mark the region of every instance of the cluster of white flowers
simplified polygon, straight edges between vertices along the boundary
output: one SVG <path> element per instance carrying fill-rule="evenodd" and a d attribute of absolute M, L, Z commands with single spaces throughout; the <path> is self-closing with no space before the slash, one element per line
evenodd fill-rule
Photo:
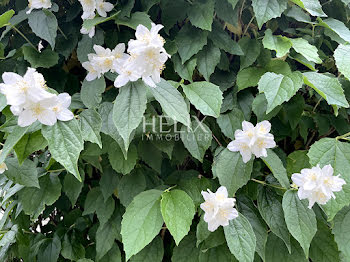
<path fill-rule="evenodd" d="M 122 43 L 116 46 L 113 50 L 103 48 L 103 47 L 98 45 L 94 45 L 93 47 L 96 54 L 88 54 L 89 61 L 82 63 L 82 65 L 88 72 L 86 79 L 87 81 L 91 81 L 97 78 L 99 78 L 105 73 L 109 71 L 116 72 L 114 68 L 121 67 L 124 62 L 129 56 L 123 52 L 125 52 L 125 45 Z"/>
<path fill-rule="evenodd" d="M 114 8 L 113 4 L 106 2 L 103 0 L 79 0 L 80 4 L 81 4 L 83 9 L 83 13 L 81 17 L 83 20 L 92 19 L 95 17 L 95 10 L 101 17 L 105 17 L 107 16 L 107 12 L 109 12 Z M 93 27 L 89 30 L 85 29 L 87 28 L 82 27 L 80 32 L 83 34 L 88 34 L 91 39 L 94 36 L 95 32 L 95 27 Z"/>
<path fill-rule="evenodd" d="M 242 126 L 243 130 L 235 130 L 235 140 L 229 143 L 227 147 L 230 151 L 236 152 L 239 151 L 242 156 L 244 164 L 246 163 L 251 159 L 251 155 L 254 154 L 258 158 L 267 156 L 267 148 L 272 148 L 276 146 L 273 135 L 269 133 L 271 128 L 271 125 L 269 121 L 266 120 L 259 123 L 254 127 L 252 123 L 245 121 L 242 122 Z"/>
<path fill-rule="evenodd" d="M 52 5 L 51 0 L 28 0 L 28 4 L 29 10 L 25 13 L 30 14 L 33 9 L 39 9 L 44 8 L 46 9 L 51 8 Z"/>
<path fill-rule="evenodd" d="M 23 77 L 15 73 L 9 72 L 3 73 L 2 78 L 4 83 L 0 83 L 0 92 L 6 96 L 7 104 L 11 105 L 10 109 L 14 115 L 18 116 L 18 125 L 22 127 L 31 125 L 33 123 L 37 120 L 41 123 L 47 125 L 54 125 L 58 120 L 65 121 L 71 120 L 74 116 L 72 112 L 68 108 L 71 102 L 70 94 L 64 93 L 57 95 L 47 91 L 48 87 L 42 74 L 38 73 L 34 68 L 29 68 Z"/>
<path fill-rule="evenodd" d="M 319 165 L 310 169 L 302 169 L 300 173 L 296 173 L 292 175 L 292 179 L 295 185 L 299 186 L 298 193 L 298 197 L 301 199 L 309 199 L 309 209 L 316 203 L 323 205 L 327 203 L 331 198 L 335 198 L 334 192 L 338 192 L 342 190 L 342 186 L 347 183 L 343 179 L 339 177 L 341 175 L 333 176 L 334 171 L 331 165 L 326 165 L 321 169 Z"/>
<path fill-rule="evenodd" d="M 234 207 L 236 199 L 232 198 L 228 198 L 228 193 L 226 187 L 222 186 L 214 193 L 208 189 L 208 192 L 202 191 L 201 193 L 205 201 L 205 202 L 200 205 L 201 209 L 205 212 L 204 217 L 204 221 L 208 223 L 208 230 L 213 232 L 220 226 L 225 226 L 229 225 L 229 221 L 237 217 L 238 217 L 238 211 Z"/>
<path fill-rule="evenodd" d="M 88 71 L 87 80 L 91 81 L 109 71 L 119 73 L 114 83 L 115 87 L 122 87 L 130 81 L 135 81 L 141 78 L 148 85 L 152 87 L 156 87 L 156 83 L 160 83 L 160 75 L 164 67 L 164 64 L 170 56 L 163 47 L 164 43 L 164 39 L 158 34 L 159 30 L 164 26 L 152 24 L 151 30 L 142 25 L 137 26 L 135 35 L 137 39 L 133 39 L 128 42 L 128 55 L 125 51 L 125 44 L 118 44 L 114 50 L 106 49 L 100 46 L 95 45 L 94 48 L 96 54 L 89 54 L 88 57 L 89 61 L 83 63 L 83 67 Z"/>

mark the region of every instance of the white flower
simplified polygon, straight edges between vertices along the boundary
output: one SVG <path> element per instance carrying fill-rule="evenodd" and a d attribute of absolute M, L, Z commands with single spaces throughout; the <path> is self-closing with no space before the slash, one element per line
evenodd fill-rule
<path fill-rule="evenodd" d="M 119 75 L 116 78 L 114 82 L 114 86 L 118 88 L 123 86 L 127 84 L 129 81 L 133 82 L 138 80 L 141 76 L 137 63 L 135 63 L 135 59 L 134 58 L 129 56 L 121 66 L 115 66 L 114 69 Z"/>
<path fill-rule="evenodd" d="M 62 93 L 57 96 L 56 97 L 56 104 L 50 109 L 56 114 L 56 118 L 59 120 L 64 121 L 68 121 L 74 118 L 74 114 L 67 108 L 70 106 L 71 102 L 71 96 L 67 93 Z"/>
<path fill-rule="evenodd" d="M 109 12 L 113 9 L 114 5 L 108 2 L 104 2 L 104 0 L 96 0 L 96 9 L 99 15 L 103 17 L 105 17 L 107 16 L 107 12 Z"/>
<path fill-rule="evenodd" d="M 81 28 L 80 33 L 84 34 L 88 34 L 91 39 L 95 34 L 95 26 L 94 26 L 90 29 L 89 30 L 84 27 Z"/>
<path fill-rule="evenodd" d="M 112 53 L 112 51 L 108 48 L 102 48 L 104 47 L 98 45 L 94 45 L 93 47 L 96 53 L 97 54 L 90 54 L 88 55 L 89 61 L 90 61 L 94 64 L 93 65 L 97 67 L 97 71 L 101 74 L 105 73 L 109 71 L 113 68 L 113 64 L 115 57 Z"/>
<path fill-rule="evenodd" d="M 111 55 L 114 57 L 113 64 L 111 71 L 113 72 L 122 69 L 120 68 L 124 66 L 126 60 L 130 57 L 129 55 L 125 53 L 125 45 L 124 43 L 120 43 L 112 50 Z"/>
<path fill-rule="evenodd" d="M 149 29 L 141 24 L 137 26 L 135 34 L 136 38 L 136 40 L 130 40 L 128 44 L 128 52 L 131 53 L 136 53 L 143 50 L 142 49 L 142 48 L 151 47 L 149 46 L 162 48 L 165 42 L 163 38 L 160 36 L 158 32 L 163 28 L 163 25 L 157 25 L 153 23 L 151 25 L 151 30 L 147 30 Z"/>
<path fill-rule="evenodd" d="M 57 122 L 56 113 L 52 110 L 52 106 L 55 105 L 56 100 L 56 96 L 52 94 L 53 96 L 49 98 L 47 98 L 37 101 L 27 101 L 22 112 L 19 114 L 18 121 L 18 125 L 22 127 L 28 126 L 35 122 L 37 120 L 42 124 L 51 126 L 55 124 Z"/>
<path fill-rule="evenodd" d="M 151 47 L 144 48 L 143 52 L 137 57 L 138 63 L 143 65 L 142 80 L 148 85 L 152 87 L 156 87 L 156 83 L 160 83 L 160 75 L 163 69 L 164 69 L 164 65 L 169 56 L 166 52 L 163 52 L 164 48 L 155 47 L 149 46 Z"/>
<path fill-rule="evenodd" d="M 29 68 L 23 77 L 17 74 L 9 72 L 5 72 L 2 76 L 4 83 L 0 84 L 0 92 L 6 96 L 7 104 L 11 105 L 10 109 L 14 115 L 18 116 L 18 125 L 22 127 L 31 125 L 33 123 L 37 120 L 43 124 L 48 125 L 52 125 L 56 123 L 58 119 L 64 121 L 71 120 L 74 116 L 68 109 L 71 102 L 71 97 L 66 93 L 56 95 L 48 92 L 45 80 L 42 74 L 38 73 L 34 68 Z"/>
<path fill-rule="evenodd" d="M 235 130 L 235 140 L 230 142 L 227 147 L 231 151 L 235 152 L 239 151 L 242 156 L 243 162 L 246 163 L 251 159 L 251 155 L 254 154 L 258 158 L 267 156 L 267 148 L 272 148 L 276 146 L 273 135 L 269 133 L 271 128 L 271 124 L 266 120 L 259 123 L 255 126 L 249 122 L 245 121 L 242 122 L 242 130 Z"/>
<path fill-rule="evenodd" d="M 88 72 L 87 77 L 86 75 L 86 80 L 89 81 L 93 81 L 95 79 L 100 77 L 100 73 L 95 69 L 97 67 L 92 64 L 93 63 L 86 61 L 88 62 L 83 62 L 82 65 Z"/>
<path fill-rule="evenodd" d="M 0 174 L 4 173 L 7 169 L 8 170 L 7 166 L 4 162 L 0 164 Z M 2 154 L 2 150 L 0 150 L 0 156 Z"/>
<path fill-rule="evenodd" d="M 211 192 L 208 188 L 208 192 L 202 191 L 201 193 L 205 201 L 205 202 L 200 205 L 201 209 L 205 212 L 204 217 L 204 221 L 208 223 L 208 230 L 213 232 L 220 226 L 225 226 L 229 225 L 229 220 L 231 220 L 238 217 L 238 211 L 234 207 L 236 199 L 232 198 L 228 198 L 228 193 L 226 187 L 222 186 L 215 193 Z"/>
<path fill-rule="evenodd" d="M 50 0 L 29 0 L 28 3 L 29 10 L 25 13 L 30 14 L 33 9 L 39 9 L 44 8 L 46 9 L 51 8 L 52 5 Z"/>
<path fill-rule="evenodd" d="M 80 4 L 82 5 L 83 11 L 83 15 L 80 17 L 84 20 L 89 19 L 91 19 L 95 17 L 96 1 L 94 0 L 79 0 Z"/>
<path fill-rule="evenodd" d="M 313 207 L 314 203 L 322 204 L 326 204 L 331 198 L 335 198 L 334 192 L 338 192 L 342 190 L 342 186 L 347 183 L 343 179 L 339 177 L 341 175 L 333 176 L 334 171 L 331 165 L 326 165 L 321 169 L 319 165 L 310 169 L 302 169 L 300 173 L 296 173 L 292 175 L 292 179 L 294 183 L 299 187 L 298 192 L 298 197 L 301 199 L 309 199 L 309 208 Z"/>
<path fill-rule="evenodd" d="M 42 99 L 47 98 L 51 96 L 46 90 L 46 86 L 45 81 L 42 75 L 32 68 L 28 68 L 27 72 L 23 77 L 15 73 L 9 72 L 5 72 L 2 76 L 4 83 L 0 85 L 0 92 L 6 96 L 7 104 L 12 105 L 11 110 L 16 116 L 28 99 L 35 101 Z"/>

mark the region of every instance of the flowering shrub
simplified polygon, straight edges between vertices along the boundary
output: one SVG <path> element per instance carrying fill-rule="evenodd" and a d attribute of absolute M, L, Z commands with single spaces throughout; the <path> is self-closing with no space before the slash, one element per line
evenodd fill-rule
<path fill-rule="evenodd" d="M 0 164 L 1 215 L 0 224 L 0 261 L 42 261 L 117 262 L 126 261 L 159 262 L 163 261 L 182 262 L 226 261 L 255 262 L 305 261 L 326 262 L 350 261 L 350 143 L 349 107 L 350 93 L 350 58 L 349 1 L 345 0 L 112 0 L 35 0 L 23 1 L 5 0 L 0 2 L 0 76 L 0 133 L 1 141 Z"/>

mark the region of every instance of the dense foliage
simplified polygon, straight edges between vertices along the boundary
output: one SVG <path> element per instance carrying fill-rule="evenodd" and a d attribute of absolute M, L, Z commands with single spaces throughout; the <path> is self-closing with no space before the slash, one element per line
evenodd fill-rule
<path fill-rule="evenodd" d="M 31 0 L 31 9 L 28 13 L 28 2 L 23 0 L 1 0 L 0 5 L 0 73 L 13 72 L 23 76 L 29 68 L 34 68 L 44 76 L 49 93 L 58 94 L 67 93 L 73 98 L 69 108 L 74 114 L 72 121 L 54 116 L 51 124 L 37 121 L 28 126 L 17 116 L 4 95 L 0 93 L 0 135 L 2 146 L 0 157 L 0 179 L 2 218 L 0 222 L 0 261 L 80 261 L 141 261 L 145 262 L 264 261 L 268 262 L 295 261 L 333 262 L 350 260 L 350 127 L 349 122 L 350 80 L 350 8 L 347 0 L 112 0 L 105 18 L 103 11 L 91 12 L 82 8 L 81 2 L 88 4 L 88 0 L 53 0 L 49 9 L 35 8 L 43 1 Z M 146 78 L 113 86 L 118 74 L 112 70 L 87 79 L 87 63 L 96 51 L 94 44 L 112 49 L 135 38 L 135 30 L 140 24 L 150 28 L 152 23 L 165 25 L 159 32 L 164 40 L 164 54 L 172 55 L 160 69 L 162 79 L 152 88 Z M 254 124 L 269 120 L 276 147 L 267 150 L 267 155 L 244 160 L 240 153 L 228 150 L 227 145 L 235 139 L 244 119 Z M 221 185 L 227 188 L 229 198 L 236 198 L 235 207 L 238 211 L 226 226 L 209 231 L 208 224 L 204 219 L 202 190 L 216 192 Z M 339 177 L 339 187 L 329 192 L 329 200 L 315 204 L 307 200 L 311 183 L 304 187 L 303 177 L 295 174 L 318 165 Z"/>

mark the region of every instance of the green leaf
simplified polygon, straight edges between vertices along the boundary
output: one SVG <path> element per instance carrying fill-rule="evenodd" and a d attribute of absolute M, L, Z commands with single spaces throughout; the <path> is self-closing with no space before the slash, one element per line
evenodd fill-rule
<path fill-rule="evenodd" d="M 307 72 L 303 73 L 304 77 L 304 83 L 308 85 L 313 88 L 316 92 L 326 100 L 328 104 L 333 105 L 344 107 L 350 107 L 345 97 L 344 92 L 337 78 L 328 76 L 324 74 L 313 72 Z"/>
<path fill-rule="evenodd" d="M 264 48 L 266 48 L 270 50 L 275 50 L 276 52 L 276 57 L 282 57 L 286 55 L 289 51 L 292 46 L 292 44 L 287 38 L 279 36 L 276 36 L 272 35 L 272 33 L 271 29 L 267 29 L 265 32 L 265 35 L 262 41 Z"/>
<path fill-rule="evenodd" d="M 130 146 L 125 159 L 123 153 L 121 149 L 117 143 L 113 141 L 113 143 L 109 145 L 108 150 L 108 157 L 112 167 L 114 170 L 125 175 L 131 172 L 134 167 L 135 167 L 137 159 L 138 159 L 137 150 L 136 146 L 133 144 Z"/>
<path fill-rule="evenodd" d="M 104 77 L 103 76 L 101 77 L 96 79 L 92 81 L 88 81 L 85 79 L 82 84 L 81 91 L 81 99 L 86 107 L 91 108 L 95 108 L 99 105 L 102 100 L 102 93 L 105 91 L 106 85 Z"/>
<path fill-rule="evenodd" d="M 72 174 L 68 173 L 67 173 L 64 178 L 63 185 L 63 191 L 67 196 L 71 202 L 73 208 L 81 192 L 83 187 L 83 183 L 78 181 Z"/>
<path fill-rule="evenodd" d="M 42 126 L 42 134 L 48 142 L 49 148 L 53 158 L 61 164 L 81 182 L 81 179 L 77 165 L 77 163 L 80 153 L 83 149 L 83 141 L 81 132 L 80 127 L 76 119 L 64 122 L 59 120 L 54 126 Z"/>
<path fill-rule="evenodd" d="M 197 58 L 195 57 L 185 62 L 185 64 L 182 64 L 181 60 L 178 54 L 174 54 L 176 55 L 172 56 L 172 61 L 174 64 L 175 73 L 176 72 L 178 73 L 180 77 L 191 82 L 193 82 L 192 76 L 193 78 L 193 72 L 196 67 L 197 63 Z"/>
<path fill-rule="evenodd" d="M 130 174 L 123 176 L 120 180 L 117 187 L 118 197 L 120 200 L 121 204 L 125 206 L 126 207 L 131 203 L 135 196 L 136 196 L 145 190 L 147 186 L 146 181 L 145 175 L 141 169 L 136 169 L 135 171 Z"/>
<path fill-rule="evenodd" d="M 304 251 L 307 259 L 309 255 L 309 250 L 310 244 L 317 231 L 317 224 L 315 215 L 313 210 L 308 208 L 308 200 L 299 200 L 298 194 L 296 190 L 289 190 L 284 193 L 282 204 L 283 209 L 285 216 L 285 220 L 289 231 L 292 235 L 300 244 Z"/>
<path fill-rule="evenodd" d="M 273 0 L 268 0 L 262 1 L 256 0 L 252 0 L 252 4 L 259 28 L 260 29 L 262 28 L 263 24 L 272 19 L 278 17 L 280 17 L 284 10 L 287 9 L 287 0 L 279 0 L 281 1 Z"/>
<path fill-rule="evenodd" d="M 14 148 L 19 163 L 22 164 L 25 159 L 31 154 L 36 151 L 43 149 L 47 146 L 47 142 L 43 136 L 42 135 L 40 130 L 33 133 L 27 134 L 26 134 L 17 142 Z"/>
<path fill-rule="evenodd" d="M 259 211 L 262 217 L 265 221 L 273 233 L 277 235 L 281 239 L 283 240 L 289 251 L 291 250 L 290 237 L 288 229 L 285 221 L 283 212 L 282 205 L 278 199 L 276 193 L 270 189 L 263 187 L 259 189 L 257 201 Z"/>
<path fill-rule="evenodd" d="M 95 45 L 102 45 L 104 42 L 104 38 L 103 31 L 101 30 L 96 29 L 95 37 L 91 38 L 87 35 L 83 35 L 81 39 L 78 44 L 77 51 L 78 60 L 82 63 L 86 61 L 88 61 L 88 54 L 93 53 L 95 53 L 93 47 Z"/>
<path fill-rule="evenodd" d="M 210 76 L 214 73 L 215 69 L 215 67 L 219 64 L 220 60 L 221 53 L 219 48 L 211 44 L 207 44 L 197 55 L 197 64 L 198 72 L 202 74 L 206 81 L 210 81 Z"/>
<path fill-rule="evenodd" d="M 187 85 L 182 85 L 183 90 L 186 96 L 195 107 L 200 110 L 202 114 L 212 116 L 217 118 L 220 114 L 220 110 L 222 103 L 223 97 L 222 92 L 219 87 L 211 83 L 202 81 L 201 82 L 197 82 Z"/>
<path fill-rule="evenodd" d="M 225 136 L 233 140 L 235 139 L 235 132 L 237 129 L 241 129 L 242 125 L 242 123 L 244 120 L 244 115 L 242 111 L 236 108 L 233 108 L 233 110 L 227 113 L 223 114 L 221 114 L 217 120 L 217 122 L 221 130 Z"/>
<path fill-rule="evenodd" d="M 340 73 L 341 73 L 348 79 L 350 79 L 350 70 L 348 66 L 350 62 L 349 56 L 346 54 L 349 54 L 350 50 L 350 45 L 344 45 L 340 44 L 334 52 L 334 56 L 336 65 Z"/>
<path fill-rule="evenodd" d="M 36 68 L 41 67 L 45 68 L 49 68 L 57 64 L 58 62 L 59 57 L 57 53 L 49 49 L 45 49 L 40 54 L 37 50 L 30 46 L 24 46 L 23 45 L 22 50 L 24 57 L 24 59 L 30 63 L 31 67 Z"/>
<path fill-rule="evenodd" d="M 308 262 L 309 260 L 305 258 L 305 256 L 302 249 L 298 243 L 298 242 L 293 239 L 292 238 L 291 245 L 291 252 L 289 252 L 282 240 L 272 233 L 270 233 L 268 237 L 267 243 L 266 246 L 266 256 L 265 261 L 272 262 L 282 262 L 280 261 L 289 262 Z"/>
<path fill-rule="evenodd" d="M 84 216 L 89 214 L 93 214 L 96 210 L 100 201 L 99 200 L 101 193 L 99 187 L 94 187 L 96 188 L 91 189 L 87 194 L 84 205 L 84 211 L 82 215 Z"/>
<path fill-rule="evenodd" d="M 73 236 L 70 240 L 68 234 L 66 233 L 62 242 L 62 246 L 61 255 L 66 259 L 73 260 L 75 261 L 81 258 L 85 257 L 85 249 L 83 245 L 77 241 L 76 241 L 74 237 Z"/>
<path fill-rule="evenodd" d="M 318 222 L 318 226 L 316 234 L 311 243 L 310 250 L 310 257 L 313 261 L 326 262 L 330 261 L 335 262 L 340 262 L 338 247 L 338 245 L 341 250 L 343 248 L 341 243 L 337 245 L 334 239 L 334 235 L 332 235 L 331 229 L 325 224 L 321 222 Z M 345 246 L 345 248 L 348 249 L 348 245 Z M 334 230 L 336 230 L 334 226 Z"/>
<path fill-rule="evenodd" d="M 205 153 L 210 146 L 211 145 L 212 137 L 212 133 L 208 126 L 203 123 L 198 123 L 198 120 L 192 122 L 192 130 L 186 126 L 182 126 L 180 135 L 183 143 L 186 148 L 191 154 L 191 155 L 197 159 L 201 162 L 203 162 L 203 160 Z"/>
<path fill-rule="evenodd" d="M 151 27 L 152 20 L 150 18 L 146 13 L 142 12 L 133 12 L 130 18 L 124 17 L 121 15 L 115 19 L 115 23 L 121 25 L 127 26 L 131 28 L 136 30 L 136 27 L 141 24 L 149 28 Z"/>
<path fill-rule="evenodd" d="M 184 191 L 175 189 L 162 194 L 161 204 L 161 212 L 165 223 L 175 241 L 176 245 L 179 245 L 180 241 L 187 235 L 190 229 L 191 224 L 195 214 L 195 206 L 192 200 L 188 194 Z"/>
<path fill-rule="evenodd" d="M 199 206 L 202 203 L 203 199 L 201 193 L 201 192 L 211 188 L 212 185 L 210 180 L 204 177 L 199 177 L 201 178 L 195 177 L 193 177 L 189 179 L 181 179 L 178 183 L 178 188 L 179 188 L 185 191 L 192 199 L 195 205 L 195 206 Z"/>
<path fill-rule="evenodd" d="M 236 262 L 236 261 L 230 251 L 226 244 L 222 245 L 220 245 L 220 246 L 208 249 L 206 252 L 200 252 L 199 257 L 199 262 L 210 262 L 214 261 L 227 262 Z"/>
<path fill-rule="evenodd" d="M 250 223 L 254 231 L 256 238 L 256 251 L 263 260 L 264 262 L 265 260 L 265 248 L 267 240 L 268 234 L 267 227 L 260 215 L 256 207 L 252 201 L 247 197 L 243 195 L 239 196 L 237 196 L 238 198 L 237 204 L 240 211 L 248 220 Z"/>
<path fill-rule="evenodd" d="M 154 237 L 158 234 L 162 226 L 163 222 L 160 206 L 160 198 L 162 191 L 153 189 L 151 190 L 145 191 L 136 196 L 132 202 L 127 208 L 123 216 L 121 231 L 122 238 L 127 261 L 132 256 L 136 254 L 152 241 Z"/>
<path fill-rule="evenodd" d="M 100 105 L 99 109 L 99 113 L 102 119 L 102 121 L 101 132 L 107 135 L 108 135 L 115 140 L 118 144 L 123 153 L 125 159 L 127 156 L 127 152 L 126 152 L 123 138 L 120 135 L 114 123 L 113 118 L 113 104 L 109 102 L 105 102 Z"/>
<path fill-rule="evenodd" d="M 221 185 L 226 187 L 228 191 L 229 195 L 234 195 L 237 190 L 243 186 L 250 180 L 250 176 L 252 171 L 253 164 L 253 160 L 251 160 L 247 163 L 244 163 L 241 156 L 239 152 L 232 152 L 225 148 L 214 160 L 212 168 L 213 174 L 218 177 L 220 184 Z"/>
<path fill-rule="evenodd" d="M 314 16 L 326 17 L 327 15 L 323 12 L 322 7 L 319 1 L 317 0 L 292 0 L 292 2 L 293 2 L 310 13 L 313 17 Z"/>
<path fill-rule="evenodd" d="M 307 151 L 305 150 L 297 150 L 299 151 L 295 151 L 288 155 L 287 160 L 287 164 L 286 168 L 288 176 L 290 176 L 295 173 L 300 173 L 301 170 L 305 168 L 311 168 L 311 166 L 309 163 L 309 158 L 307 155 Z"/>
<path fill-rule="evenodd" d="M 213 42 L 216 47 L 218 47 L 226 52 L 227 52 L 234 55 L 242 55 L 244 54 L 241 48 L 237 42 L 232 39 L 228 33 L 224 30 L 223 31 L 222 25 L 218 22 L 214 22 L 213 26 L 213 30 L 211 32 L 208 36 L 209 39 Z"/>
<path fill-rule="evenodd" d="M 350 31 L 348 27 L 342 22 L 333 18 L 330 18 L 323 20 L 320 18 L 318 18 L 319 24 L 332 31 L 333 32 L 342 39 L 347 42 L 350 42 Z"/>
<path fill-rule="evenodd" d="M 36 168 L 36 164 L 32 161 L 28 159 L 25 160 L 22 165 L 19 165 L 18 160 L 15 158 L 7 158 L 6 163 L 8 170 L 5 171 L 5 176 L 12 181 L 17 184 L 23 185 L 27 187 L 35 187 L 39 188 L 38 175 L 37 169 Z"/>
<path fill-rule="evenodd" d="M 265 73 L 260 79 L 258 84 L 258 88 L 260 93 L 264 93 L 268 102 L 267 113 L 271 112 L 276 106 L 280 105 L 284 102 L 288 101 L 291 97 L 295 95 L 298 90 L 302 87 L 303 81 L 303 75 L 298 71 L 296 71 L 291 74 L 287 75 L 277 74 L 270 72 Z"/>
<path fill-rule="evenodd" d="M 255 39 L 251 39 L 247 37 L 243 37 L 238 42 L 244 54 L 240 58 L 240 70 L 242 70 L 252 65 L 256 60 L 260 54 L 261 48 L 261 42 Z"/>
<path fill-rule="evenodd" d="M 82 137 L 83 137 L 84 141 L 90 141 L 90 142 L 98 144 L 101 149 L 102 147 L 102 143 L 100 135 L 100 132 L 102 124 L 102 120 L 100 115 L 93 109 L 86 109 L 79 115 L 80 117 L 80 121 Z"/>
<path fill-rule="evenodd" d="M 104 168 L 102 176 L 99 182 L 100 188 L 103 195 L 105 201 L 113 194 L 119 183 L 120 179 L 120 175 L 115 172 L 111 167 L 106 167 L 108 168 Z M 120 193 L 121 192 L 118 192 L 118 196 Z"/>
<path fill-rule="evenodd" d="M 119 93 L 115 101 L 113 109 L 113 120 L 116 127 L 120 135 L 123 139 L 125 144 L 125 149 L 127 152 L 130 142 L 130 138 L 132 131 L 136 129 L 139 125 L 142 119 L 144 113 L 146 109 L 147 100 L 146 93 L 146 87 L 141 80 L 136 82 L 129 82 L 126 86 L 119 88 Z"/>
<path fill-rule="evenodd" d="M 0 18 L 0 28 L 6 26 L 11 18 L 15 13 L 15 11 L 11 9 L 12 10 L 9 10 L 1 15 Z"/>
<path fill-rule="evenodd" d="M 179 91 L 167 81 L 161 78 L 161 82 L 157 84 L 156 88 L 149 87 L 149 89 L 155 98 L 160 104 L 164 113 L 170 117 L 174 120 L 182 123 L 187 126 L 190 126 L 191 120 L 190 122 L 190 117 L 188 108 L 186 103 L 183 97 Z"/>
<path fill-rule="evenodd" d="M 177 35 L 175 39 L 178 50 L 182 63 L 184 63 L 188 60 L 194 55 L 198 53 L 207 43 L 207 37 L 208 33 L 207 31 L 203 31 L 194 27 L 190 26 L 191 25 L 187 23 L 185 26 L 183 26 Z"/>
<path fill-rule="evenodd" d="M 232 254 L 241 262 L 253 262 L 256 244 L 256 238 L 252 227 L 247 219 L 240 213 L 238 217 L 229 221 L 229 225 L 224 227 L 224 231 L 227 244 Z"/>
<path fill-rule="evenodd" d="M 120 210 L 116 209 L 113 214 L 111 218 L 109 219 L 107 223 L 100 225 L 99 226 L 96 232 L 96 260 L 98 261 L 104 257 L 112 248 L 113 250 L 113 246 L 116 245 L 115 240 L 120 240 L 120 235 L 117 229 L 121 227 L 118 225 L 119 217 L 119 211 Z"/>
<path fill-rule="evenodd" d="M 22 203 L 23 209 L 26 214 L 30 215 L 34 218 L 37 218 L 44 209 L 45 205 L 49 206 L 53 204 L 60 197 L 61 193 L 61 184 L 57 174 L 50 173 L 52 174 L 47 174 L 39 178 L 39 184 L 40 188 L 32 187 L 26 187 L 19 191 L 18 194 L 19 201 Z"/>
<path fill-rule="evenodd" d="M 208 30 L 211 31 L 213 20 L 214 9 L 215 1 L 213 0 L 204 0 L 206 1 L 197 2 L 199 1 L 194 2 L 187 11 L 188 17 L 192 25 L 204 30 Z"/>
<path fill-rule="evenodd" d="M 98 262 L 122 262 L 122 256 L 120 250 L 118 246 L 118 244 L 114 243 L 112 247 Z"/>
<path fill-rule="evenodd" d="M 33 32 L 34 33 L 40 38 L 46 40 L 50 45 L 52 49 L 53 50 L 55 46 L 55 41 L 57 34 L 58 23 L 56 18 L 54 14 L 48 10 L 44 9 L 43 10 L 35 11 L 31 12 L 28 16 L 28 23 Z"/>
<path fill-rule="evenodd" d="M 263 68 L 253 67 L 249 67 L 239 71 L 237 75 L 237 80 L 236 82 L 238 87 L 238 91 L 251 87 L 257 86 L 260 79 L 266 72 L 267 71 Z"/>
<path fill-rule="evenodd" d="M 96 26 L 102 23 L 104 23 L 113 19 L 121 12 L 119 11 L 113 14 L 108 17 L 95 17 L 92 19 L 87 19 L 83 21 L 83 23 L 82 27 L 87 28 L 85 29 L 90 30 Z"/>
<path fill-rule="evenodd" d="M 162 240 L 159 236 L 154 238 L 152 242 L 149 244 L 137 254 L 131 257 L 130 262 L 162 262 L 164 254 L 164 249 Z"/>
<path fill-rule="evenodd" d="M 350 248 L 349 246 L 350 236 L 348 232 L 350 221 L 350 207 L 348 206 L 346 207 L 345 207 L 335 216 L 334 221 L 334 226 L 332 230 L 332 232 L 334 236 L 335 242 L 337 243 L 339 251 L 341 251 L 341 252 L 345 259 L 344 261 L 349 260 L 350 256 Z M 327 247 L 324 242 L 322 247 Z"/>
<path fill-rule="evenodd" d="M 54 262 L 58 261 L 59 256 L 61 249 L 61 242 L 59 237 L 58 237 L 56 233 L 52 239 L 46 239 L 46 240 L 40 247 L 37 257 L 37 261 Z"/>
<path fill-rule="evenodd" d="M 174 247 L 171 259 L 172 262 L 198 262 L 198 257 L 199 259 L 200 252 L 198 248 L 196 248 L 196 238 L 194 233 L 190 232 L 181 242 L 179 245 Z"/>
<path fill-rule="evenodd" d="M 0 164 L 3 163 L 7 156 L 11 151 L 17 143 L 24 135 L 29 128 L 30 126 L 25 127 L 21 127 L 17 126 L 14 130 L 13 132 L 9 133 L 3 146 L 2 151 L 0 155 Z"/>
<path fill-rule="evenodd" d="M 264 162 L 269 168 L 274 176 L 283 187 L 287 189 L 290 187 L 290 183 L 287 174 L 286 170 L 282 162 L 275 152 L 271 149 L 267 149 L 267 157 L 261 157 Z"/>
<path fill-rule="evenodd" d="M 289 38 L 289 40 L 291 43 L 294 50 L 302 55 L 308 60 L 312 62 L 318 63 L 322 63 L 322 61 L 319 57 L 318 53 L 316 52 L 318 51 L 316 47 L 312 45 L 310 45 L 308 41 L 302 38 L 297 38 L 293 39 Z"/>
<path fill-rule="evenodd" d="M 323 138 L 312 145 L 309 150 L 308 157 L 309 157 L 311 166 L 315 166 L 318 164 L 322 167 L 329 164 L 333 167 L 334 171 L 334 175 L 338 175 L 346 181 L 346 184 L 342 186 L 342 191 L 335 193 L 336 198 L 330 200 L 324 205 L 322 207 L 328 217 L 328 220 L 332 220 L 338 211 L 342 209 L 344 206 L 348 206 L 350 203 L 350 176 L 349 172 L 350 166 L 350 143 L 341 142 L 335 138 Z"/>

